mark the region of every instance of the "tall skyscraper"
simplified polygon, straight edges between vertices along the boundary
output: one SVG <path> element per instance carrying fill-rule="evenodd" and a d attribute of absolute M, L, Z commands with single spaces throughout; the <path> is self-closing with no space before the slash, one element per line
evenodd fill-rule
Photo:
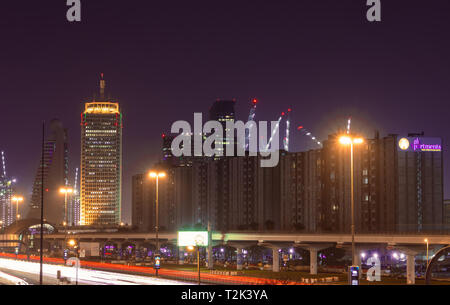
<path fill-rule="evenodd" d="M 78 186 L 79 186 L 78 181 L 78 168 L 76 168 L 75 173 L 75 177 L 73 187 L 73 191 L 70 195 L 69 199 L 68 200 L 68 209 L 67 213 L 68 223 L 69 226 L 76 226 L 80 224 L 80 194 Z"/>
<path fill-rule="evenodd" d="M 28 218 L 40 218 L 41 196 L 41 188 L 43 182 L 44 190 L 44 217 L 47 221 L 60 226 L 64 220 L 65 211 L 64 204 L 64 197 L 60 194 L 59 189 L 68 184 L 68 158 L 67 129 L 63 128 L 62 122 L 57 119 L 53 119 L 49 125 L 49 133 L 44 144 L 44 156 L 42 165 L 42 158 L 39 156 L 39 165 L 34 181 Z"/>
<path fill-rule="evenodd" d="M 119 108 L 119 104 L 105 97 L 105 82 L 102 75 L 100 82 L 100 95 L 99 99 L 94 98 L 91 102 L 85 103 L 85 109 L 81 116 L 81 149 L 80 214 L 80 225 L 111 226 L 120 225 L 121 216 L 122 159 L 122 115 Z"/>
<path fill-rule="evenodd" d="M 227 133 L 228 129 L 226 127 L 226 121 L 235 122 L 235 111 L 234 107 L 236 100 L 223 100 L 217 99 L 212 106 L 209 111 L 209 120 L 213 120 L 218 121 L 221 123 L 223 130 L 223 137 L 218 137 L 215 141 L 215 145 L 222 145 L 222 147 L 218 148 L 225 156 L 226 150 L 226 145 L 236 145 L 235 133 L 231 137 L 227 137 Z"/>
<path fill-rule="evenodd" d="M 5 156 L 3 151 L 1 151 L 0 180 L 0 228 L 8 226 L 15 221 L 16 217 L 16 211 L 14 208 L 12 200 L 13 192 L 13 185 L 15 180 L 7 176 L 6 171 L 6 165 Z"/>

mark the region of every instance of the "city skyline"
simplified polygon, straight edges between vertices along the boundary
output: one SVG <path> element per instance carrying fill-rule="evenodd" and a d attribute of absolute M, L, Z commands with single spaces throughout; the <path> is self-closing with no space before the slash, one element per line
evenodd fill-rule
<path fill-rule="evenodd" d="M 253 96 L 259 99 L 257 120 L 275 120 L 283 110 L 292 105 L 293 128 L 300 123 L 322 140 L 339 127 L 345 129 L 347 117 L 352 116 L 352 128 L 371 138 L 375 129 L 379 129 L 381 134 L 394 133 L 425 132 L 425 136 L 443 137 L 444 165 L 444 198 L 450 197 L 449 180 L 450 176 L 448 142 L 450 138 L 447 117 L 449 71 L 450 65 L 446 55 L 450 49 L 445 37 L 449 25 L 444 13 L 448 4 L 437 3 L 432 7 L 384 3 L 385 15 L 381 25 L 368 24 L 361 13 L 363 8 L 346 3 L 314 4 L 298 4 L 297 9 L 259 4 L 257 11 L 251 4 L 239 4 L 239 11 L 231 3 L 218 8 L 204 3 L 205 7 L 180 4 L 180 12 L 172 12 L 166 4 L 159 4 L 151 10 L 151 18 L 145 18 L 141 6 L 122 13 L 119 5 L 108 3 L 109 12 L 99 10 L 106 3 L 85 3 L 89 15 L 78 25 L 64 23 L 57 8 L 41 8 L 36 4 L 30 4 L 25 13 L 31 20 L 19 18 L 17 12 L 24 8 L 12 3 L 5 17 L 15 30 L 4 35 L 11 43 L 4 46 L 1 100 L 5 112 L 0 126 L 4 131 L 1 149 L 8 155 L 8 173 L 18 179 L 17 190 L 26 197 L 25 205 L 29 205 L 33 179 L 39 162 L 41 121 L 58 117 L 68 129 L 69 145 L 69 181 L 73 181 L 74 169 L 80 165 L 79 115 L 84 100 L 95 92 L 99 73 L 104 72 L 112 95 L 120 100 L 124 115 L 124 222 L 131 221 L 131 176 L 149 169 L 160 157 L 160 134 L 170 130 L 171 123 L 180 119 L 191 119 L 193 111 L 206 111 L 215 98 L 236 99 L 237 118 L 245 121 Z M 309 139 L 293 130 L 291 143 L 292 151 L 301 151 L 315 147 Z M 33 17 L 48 21 L 34 28 Z M 34 48 L 27 48 L 28 39 L 34 39 Z M 124 22 L 132 16 L 136 23 Z M 27 31 L 26 38 L 18 34 Z M 308 32 L 301 30 L 305 24 Z M 177 54 L 185 54 L 182 60 Z"/>

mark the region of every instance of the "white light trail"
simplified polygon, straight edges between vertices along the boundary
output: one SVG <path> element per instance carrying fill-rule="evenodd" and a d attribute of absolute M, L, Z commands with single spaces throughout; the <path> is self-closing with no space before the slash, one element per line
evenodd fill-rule
<path fill-rule="evenodd" d="M 19 278 L 8 274 L 1 271 L 0 272 L 0 278 L 5 279 L 7 281 L 12 283 L 16 285 L 27 285 L 29 284 L 25 281 Z"/>
<path fill-rule="evenodd" d="M 159 278 L 133 275 L 95 270 L 79 268 L 78 275 L 78 279 L 79 283 L 93 284 L 120 285 L 189 285 L 193 283 L 184 282 Z M 35 274 L 39 274 L 40 270 L 40 266 L 39 263 L 0 258 L 0 268 Z M 71 278 L 71 282 L 75 282 L 76 276 L 76 268 L 67 266 L 44 264 L 43 267 L 43 276 L 56 278 L 57 271 L 60 270 L 62 278 L 63 277 Z"/>

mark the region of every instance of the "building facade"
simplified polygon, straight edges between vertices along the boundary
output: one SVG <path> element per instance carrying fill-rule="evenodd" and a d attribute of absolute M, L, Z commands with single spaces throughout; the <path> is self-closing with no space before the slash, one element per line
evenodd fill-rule
<path fill-rule="evenodd" d="M 33 186 L 28 218 L 40 218 L 40 211 L 42 195 L 42 186 L 44 189 L 44 217 L 47 221 L 56 225 L 62 225 L 65 218 L 65 200 L 63 195 L 59 191 L 60 188 L 68 185 L 68 135 L 67 131 L 59 120 L 55 119 L 50 122 L 48 135 L 44 143 L 44 148 L 43 165 L 41 156 L 39 159 L 39 166 L 37 170 Z"/>
<path fill-rule="evenodd" d="M 446 229 L 446 230 L 450 230 L 450 199 L 446 199 L 445 201 L 444 199 L 444 225 Z"/>
<path fill-rule="evenodd" d="M 350 147 L 340 144 L 338 134 L 333 134 L 323 141 L 323 148 L 300 152 L 288 153 L 280 150 L 280 161 L 276 167 L 264 168 L 259 166 L 259 157 L 252 157 L 194 158 L 190 166 L 174 166 L 174 180 L 176 227 L 200 224 L 205 227 L 209 224 L 212 229 L 220 231 L 243 230 L 272 230 L 318 232 L 351 232 L 350 153 Z M 410 152 L 399 149 L 400 136 L 391 135 L 381 138 L 376 134 L 374 138 L 365 139 L 363 143 L 354 146 L 354 177 L 355 229 L 357 233 L 416 232 L 433 232 L 443 229 L 443 190 L 442 151 Z"/>
<path fill-rule="evenodd" d="M 132 176 L 132 225 L 133 229 L 142 232 L 151 232 L 155 230 L 156 224 L 156 180 L 149 177 L 148 173 L 142 173 Z M 176 230 L 175 224 L 176 222 L 174 199 L 176 195 L 174 192 L 174 175 L 173 168 L 163 163 L 157 163 L 151 169 L 165 172 L 166 176 L 158 179 L 158 197 L 159 231 L 172 231 Z"/>
<path fill-rule="evenodd" d="M 80 225 L 107 226 L 116 226 L 120 224 L 121 217 L 122 159 L 122 115 L 118 103 L 104 97 L 105 82 L 102 78 L 100 82 L 100 98 L 86 103 L 84 111 L 81 115 L 81 139 L 80 194 Z"/>
<path fill-rule="evenodd" d="M 14 186 L 15 180 L 7 176 L 6 171 L 5 158 L 4 151 L 1 151 L 1 158 L 0 163 L 1 161 L 0 169 L 1 167 L 0 176 L 0 229 L 4 227 L 8 226 L 14 222 L 17 216 L 16 214 L 16 210 L 13 205 L 12 198 L 14 191 Z"/>

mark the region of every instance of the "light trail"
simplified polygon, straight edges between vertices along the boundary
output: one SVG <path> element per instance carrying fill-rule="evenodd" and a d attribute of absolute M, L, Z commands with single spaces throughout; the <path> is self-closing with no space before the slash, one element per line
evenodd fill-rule
<path fill-rule="evenodd" d="M 78 279 L 79 283 L 101 285 L 190 285 L 193 283 L 157 278 L 125 274 L 103 271 L 79 268 L 78 275 Z M 39 274 L 39 263 L 13 260 L 0 258 L 0 268 L 10 270 L 14 270 L 26 273 Z M 56 278 L 57 270 L 61 271 L 61 277 L 71 278 L 71 282 L 75 282 L 76 278 L 76 268 L 67 266 L 59 265 L 43 264 L 43 270 L 44 276 Z"/>
<path fill-rule="evenodd" d="M 5 280 L 13 284 L 18 285 L 27 285 L 29 284 L 25 281 L 19 278 L 8 274 L 1 271 L 0 272 L 0 278 Z"/>

